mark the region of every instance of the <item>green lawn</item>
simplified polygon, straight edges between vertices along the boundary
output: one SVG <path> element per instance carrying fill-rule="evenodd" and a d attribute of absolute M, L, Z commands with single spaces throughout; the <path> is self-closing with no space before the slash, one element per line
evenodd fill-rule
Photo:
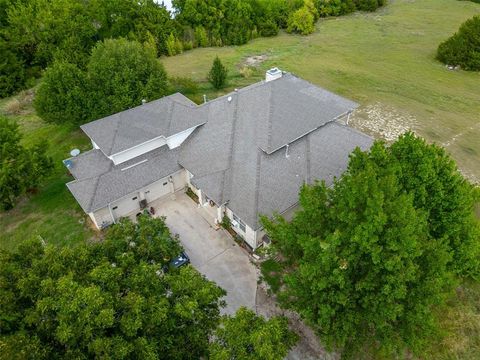
<path fill-rule="evenodd" d="M 195 79 L 204 81 L 215 55 L 219 56 L 230 69 L 230 84 L 226 91 L 261 79 L 265 70 L 273 66 L 292 72 L 316 84 L 355 100 L 363 106 L 353 121 L 355 125 L 375 135 L 386 127 L 395 129 L 405 127 L 412 128 L 427 139 L 443 145 L 450 151 L 465 174 L 475 181 L 480 181 L 480 85 L 480 73 L 450 71 L 434 59 L 435 51 L 439 43 L 454 33 L 465 20 L 480 12 L 480 5 L 469 1 L 445 0 L 389 0 L 390 4 L 376 13 L 359 13 L 349 16 L 318 21 L 316 33 L 306 37 L 284 34 L 271 38 L 259 38 L 241 47 L 208 48 L 196 49 L 174 57 L 161 59 L 169 74 L 177 76 L 190 76 Z M 255 75 L 249 79 L 243 79 L 237 72 L 248 56 L 266 54 L 269 58 L 260 65 Z M 210 97 L 218 95 L 204 86 L 204 90 Z M 377 125 L 379 118 L 388 120 L 386 124 Z"/>
<path fill-rule="evenodd" d="M 46 243 L 61 244 L 68 244 L 92 238 L 96 234 L 87 226 L 86 216 L 66 188 L 65 183 L 72 180 L 62 163 L 63 159 L 69 157 L 69 151 L 74 148 L 85 150 L 91 147 L 87 137 L 77 129 L 65 126 L 59 126 L 45 123 L 35 115 L 30 102 L 27 101 L 24 108 L 20 114 L 7 116 L 19 122 L 23 137 L 22 143 L 28 146 L 34 143 L 39 139 L 47 139 L 50 143 L 49 155 L 53 157 L 55 165 L 55 170 L 51 177 L 45 180 L 44 185 L 40 187 L 38 193 L 24 197 L 13 210 L 6 212 L 0 212 L 0 248 L 13 249 L 21 242 L 32 237 L 41 237 Z M 10 102 L 16 98 L 21 98 L 21 95 L 13 98 L 0 100 L 0 113 L 4 113 Z"/>

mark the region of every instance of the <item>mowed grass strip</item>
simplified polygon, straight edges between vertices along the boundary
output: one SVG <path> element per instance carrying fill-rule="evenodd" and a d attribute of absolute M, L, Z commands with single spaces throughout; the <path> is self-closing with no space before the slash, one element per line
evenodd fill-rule
<path fill-rule="evenodd" d="M 306 37 L 284 34 L 270 38 L 260 38 L 240 47 L 208 48 L 196 49 L 174 57 L 161 59 L 170 75 L 191 77 L 204 82 L 214 58 L 217 54 L 230 70 L 229 85 L 223 92 L 212 92 L 207 85 L 201 88 L 210 98 L 262 79 L 265 70 L 273 66 L 292 72 L 318 85 L 359 102 L 364 107 L 376 103 L 415 119 L 410 126 L 419 134 L 446 147 L 456 160 L 463 172 L 473 181 L 480 181 L 480 104 L 480 73 L 460 71 L 451 71 L 434 59 L 438 44 L 455 32 L 464 21 L 480 13 L 480 5 L 469 1 L 445 0 L 390 0 L 389 5 L 374 13 L 357 13 L 349 16 L 319 20 L 315 34 Z M 247 57 L 261 54 L 267 55 L 268 59 L 260 64 L 252 77 L 245 79 L 238 74 Z M 199 95 L 195 100 L 201 100 Z"/>

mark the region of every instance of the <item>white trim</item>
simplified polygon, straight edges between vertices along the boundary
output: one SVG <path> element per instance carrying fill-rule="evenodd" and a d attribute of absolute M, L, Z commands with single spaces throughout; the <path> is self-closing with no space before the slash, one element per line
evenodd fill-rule
<path fill-rule="evenodd" d="M 152 142 L 162 138 L 165 140 L 166 140 L 165 136 L 161 135 L 156 137 L 139 144 L 133 146 L 129 148 L 116 153 L 110 155 L 109 157 L 111 158 L 118 155 L 128 152 L 133 149 L 140 147 L 144 145 Z M 162 146 L 164 146 L 163 144 Z"/>

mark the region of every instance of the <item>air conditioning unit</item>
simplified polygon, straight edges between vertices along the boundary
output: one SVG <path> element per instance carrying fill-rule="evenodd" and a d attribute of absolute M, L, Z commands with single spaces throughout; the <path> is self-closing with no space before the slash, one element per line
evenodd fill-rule
<path fill-rule="evenodd" d="M 239 227 L 239 223 L 235 220 L 232 220 L 231 223 L 233 226 L 238 228 Z"/>

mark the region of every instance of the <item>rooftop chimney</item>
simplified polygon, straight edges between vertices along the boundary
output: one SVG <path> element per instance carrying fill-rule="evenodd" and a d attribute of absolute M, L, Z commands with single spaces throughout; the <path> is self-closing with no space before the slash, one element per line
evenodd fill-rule
<path fill-rule="evenodd" d="M 273 69 L 269 69 L 266 73 L 266 76 L 265 81 L 268 82 L 282 77 L 283 73 L 280 69 L 276 68 L 271 68 Z"/>

